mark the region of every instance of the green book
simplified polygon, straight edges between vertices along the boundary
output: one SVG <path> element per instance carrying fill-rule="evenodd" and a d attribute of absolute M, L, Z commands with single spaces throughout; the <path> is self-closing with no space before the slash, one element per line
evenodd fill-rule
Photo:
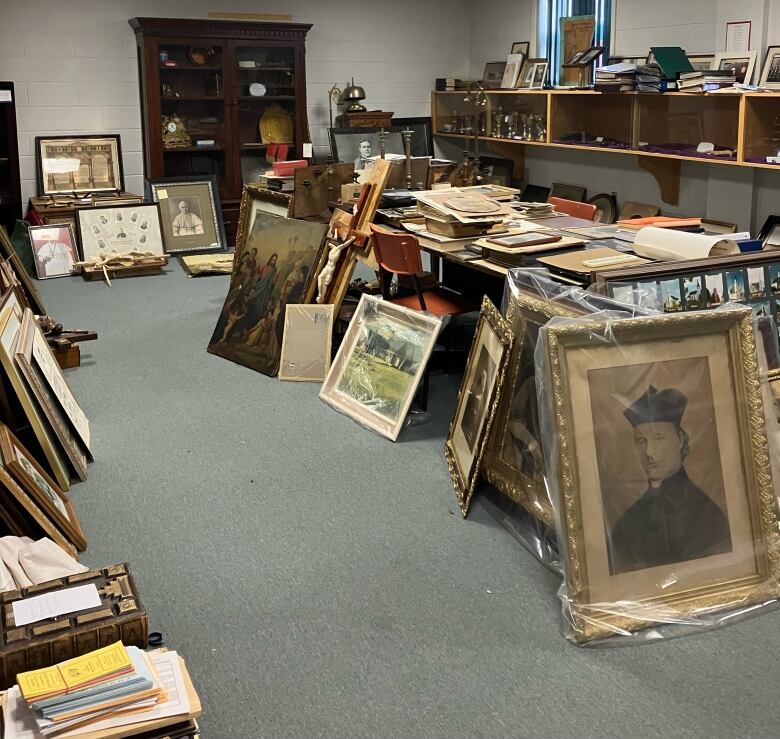
<path fill-rule="evenodd" d="M 676 81 L 680 73 L 695 71 L 682 47 L 651 47 L 651 51 L 658 65 L 661 67 L 663 78 L 672 81 Z"/>

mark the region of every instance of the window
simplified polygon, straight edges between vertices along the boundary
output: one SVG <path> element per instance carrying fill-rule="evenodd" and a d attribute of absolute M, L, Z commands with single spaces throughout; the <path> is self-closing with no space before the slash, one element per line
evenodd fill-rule
<path fill-rule="evenodd" d="M 573 16 L 595 16 L 594 45 L 606 46 L 606 51 L 598 60 L 598 65 L 605 64 L 608 57 L 611 28 L 611 8 L 612 0 L 539 0 L 537 20 L 540 56 L 546 56 L 550 61 L 550 82 L 555 85 L 559 83 L 561 59 L 560 19 Z"/>

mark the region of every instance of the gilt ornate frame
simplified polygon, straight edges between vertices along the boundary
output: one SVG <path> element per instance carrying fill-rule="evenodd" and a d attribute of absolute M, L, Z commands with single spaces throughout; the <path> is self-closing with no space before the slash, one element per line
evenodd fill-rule
<path fill-rule="evenodd" d="M 445 447 L 445 457 L 463 518 L 467 516 L 478 478 L 492 423 L 497 411 L 513 341 L 513 334 L 509 323 L 504 319 L 488 297 L 484 295 L 474 339 L 469 354 L 459 393 L 457 405 L 449 429 L 448 437 Z M 501 348 L 500 357 L 495 369 L 495 378 L 490 395 L 485 402 L 485 416 L 474 443 L 474 452 L 471 462 L 466 464 L 459 453 L 456 441 L 456 434 L 464 416 L 468 392 L 477 367 L 479 349 L 484 345 L 484 336 L 487 331 L 491 333 Z"/>
<path fill-rule="evenodd" d="M 550 401 L 550 433 L 556 435 L 556 448 L 551 456 L 556 468 L 550 471 L 558 488 L 559 505 L 559 537 L 564 565 L 568 616 L 575 641 L 585 642 L 619 633 L 632 632 L 673 620 L 730 608 L 743 607 L 780 596 L 780 537 L 770 462 L 761 383 L 752 314 L 747 308 L 712 312 L 671 314 L 626 319 L 618 321 L 586 320 L 546 327 L 541 335 L 545 337 Z M 638 599 L 628 592 L 615 603 L 592 602 L 590 596 L 589 564 L 585 557 L 586 539 L 583 524 L 583 501 L 587 492 L 581 489 L 580 468 L 575 440 L 572 400 L 574 393 L 568 365 L 570 353 L 603 345 L 607 330 L 611 341 L 629 351 L 631 346 L 719 335 L 725 339 L 729 356 L 724 358 L 733 383 L 736 413 L 735 431 L 739 439 L 756 573 L 734 579 L 675 591 L 673 587 L 662 595 Z M 663 357 L 663 349 L 659 345 L 658 354 Z"/>

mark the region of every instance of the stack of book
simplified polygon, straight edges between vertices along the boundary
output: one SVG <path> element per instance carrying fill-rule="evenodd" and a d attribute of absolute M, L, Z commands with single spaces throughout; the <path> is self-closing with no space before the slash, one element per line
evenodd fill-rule
<path fill-rule="evenodd" d="M 634 90 L 637 65 L 628 63 L 618 63 L 597 68 L 595 71 L 595 79 L 594 90 L 601 92 L 628 92 Z"/>
<path fill-rule="evenodd" d="M 707 92 L 724 88 L 733 87 L 735 80 L 733 73 L 728 70 L 706 70 L 680 73 L 677 85 L 679 92 Z"/>
<path fill-rule="evenodd" d="M 131 713 L 138 716 L 137 721 L 144 721 L 144 712 L 152 710 L 167 699 L 167 694 L 150 658 L 138 647 L 125 647 L 120 641 L 111 645 L 50 667 L 21 673 L 17 677 L 17 683 L 22 699 L 32 713 L 38 731 L 43 737 L 53 736 L 118 716 Z"/>
<path fill-rule="evenodd" d="M 535 219 L 551 217 L 557 215 L 552 204 L 544 202 L 513 201 L 510 206 L 516 210 L 523 219 Z"/>

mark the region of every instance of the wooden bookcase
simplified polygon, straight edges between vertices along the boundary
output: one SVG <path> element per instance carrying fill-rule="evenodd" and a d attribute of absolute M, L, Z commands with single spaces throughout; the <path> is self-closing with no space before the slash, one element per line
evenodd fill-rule
<path fill-rule="evenodd" d="M 303 143 L 309 140 L 306 111 L 305 38 L 311 24 L 264 23 L 156 18 L 133 18 L 129 22 L 135 32 L 138 54 L 146 176 L 152 178 L 207 174 L 217 176 L 228 241 L 234 241 L 242 186 L 271 167 L 265 161 L 267 146 L 261 142 L 259 123 L 261 116 L 275 105 L 294 120 L 294 135 L 287 158 L 300 158 Z M 167 148 L 163 145 L 162 119 L 175 114 L 182 120 L 193 144 L 189 147 Z M 197 140 L 214 140 L 213 146 L 197 146 Z M 250 86 L 256 83 L 263 86 L 252 90 L 263 94 L 250 94 Z"/>
<path fill-rule="evenodd" d="M 766 155 L 775 155 L 780 149 L 780 93 L 715 94 L 677 93 L 656 94 L 553 90 L 486 91 L 480 119 L 475 119 L 471 104 L 465 102 L 465 92 L 433 92 L 432 97 L 433 134 L 463 140 L 473 138 L 475 126 L 486 133 L 478 139 L 501 145 L 493 148 L 506 153 L 514 147 L 542 146 L 635 155 L 643 159 L 642 167 L 653 170 L 650 158 L 672 162 L 695 161 L 719 165 L 766 168 L 780 171 L 780 164 L 767 164 Z M 543 141 L 530 141 L 504 136 L 496 137 L 494 127 L 499 108 L 503 111 L 546 110 L 546 136 Z M 704 140 L 734 150 L 732 155 L 696 154 L 695 147 Z"/>
<path fill-rule="evenodd" d="M 16 219 L 22 218 L 21 190 L 15 103 L 15 92 L 13 82 L 0 82 L 0 225 L 5 226 L 9 233 L 12 233 Z"/>

